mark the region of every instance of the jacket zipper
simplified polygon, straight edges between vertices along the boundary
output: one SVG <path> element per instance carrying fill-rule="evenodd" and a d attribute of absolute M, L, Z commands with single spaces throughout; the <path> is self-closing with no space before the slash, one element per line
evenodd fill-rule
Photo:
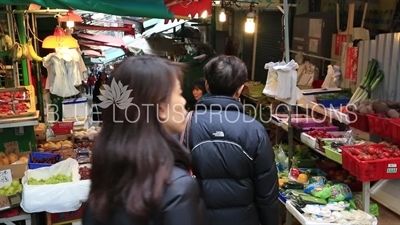
<path fill-rule="evenodd" d="M 238 144 L 234 142 L 222 140 L 206 140 L 208 141 L 203 141 L 194 146 L 191 150 L 192 151 L 193 151 L 198 147 L 203 144 L 208 143 L 225 143 L 234 145 L 240 148 L 240 150 L 249 160 L 253 161 L 253 158 L 248 155 L 247 152 L 244 151 L 242 147 Z"/>

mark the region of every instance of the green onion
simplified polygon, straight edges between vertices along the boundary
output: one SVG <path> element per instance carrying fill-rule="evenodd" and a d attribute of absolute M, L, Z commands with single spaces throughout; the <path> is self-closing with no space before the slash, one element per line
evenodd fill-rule
<path fill-rule="evenodd" d="M 354 93 L 351 98 L 349 102 L 349 104 L 353 104 L 358 101 L 361 101 L 368 98 L 368 92 L 372 92 L 383 78 L 384 76 L 383 71 L 379 70 L 378 69 L 378 65 L 377 60 L 373 59 L 369 61 L 367 70 L 365 75 L 360 85 Z M 366 89 L 370 89 L 371 90 L 366 90 Z"/>

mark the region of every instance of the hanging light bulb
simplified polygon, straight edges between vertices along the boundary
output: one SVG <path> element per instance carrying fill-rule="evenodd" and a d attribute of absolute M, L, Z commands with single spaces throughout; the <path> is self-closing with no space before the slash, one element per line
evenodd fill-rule
<path fill-rule="evenodd" d="M 215 6 L 216 5 L 220 5 L 221 3 L 221 1 L 214 1 Z"/>
<path fill-rule="evenodd" d="M 221 22 L 225 22 L 226 20 L 226 16 L 225 9 L 222 8 L 219 15 L 219 21 Z"/>
<path fill-rule="evenodd" d="M 68 28 L 73 28 L 74 26 L 74 21 L 68 21 L 67 20 L 66 25 Z"/>
<path fill-rule="evenodd" d="M 206 9 L 201 15 L 201 18 L 206 19 L 208 17 L 208 13 Z"/>
<path fill-rule="evenodd" d="M 245 33 L 254 33 L 255 31 L 255 21 L 254 23 L 255 16 L 254 12 L 249 12 L 247 15 L 246 19 L 245 28 Z"/>

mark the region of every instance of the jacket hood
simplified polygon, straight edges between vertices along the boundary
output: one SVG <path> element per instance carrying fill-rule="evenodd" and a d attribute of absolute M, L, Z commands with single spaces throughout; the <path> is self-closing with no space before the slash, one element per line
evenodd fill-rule
<path fill-rule="evenodd" d="M 233 97 L 221 96 L 217 96 L 211 95 L 201 99 L 197 102 L 196 106 L 196 110 L 202 109 L 203 110 L 214 110 L 231 111 L 235 111 L 244 112 L 244 108 L 243 104 L 234 98 Z"/>

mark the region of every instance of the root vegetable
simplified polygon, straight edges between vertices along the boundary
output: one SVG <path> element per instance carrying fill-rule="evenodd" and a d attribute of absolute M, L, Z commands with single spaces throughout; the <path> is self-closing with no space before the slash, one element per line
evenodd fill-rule
<path fill-rule="evenodd" d="M 380 113 L 387 113 L 389 111 L 389 107 L 386 104 L 386 103 L 379 101 L 375 101 L 372 103 L 372 107 L 375 112 Z"/>
<path fill-rule="evenodd" d="M 370 100 L 366 99 L 364 100 L 363 100 L 359 103 L 365 105 L 369 105 L 370 104 Z"/>
<path fill-rule="evenodd" d="M 367 106 L 363 106 L 365 107 L 360 108 L 359 113 L 364 114 L 368 114 L 369 112 Z"/>
<path fill-rule="evenodd" d="M 390 109 L 389 111 L 388 109 L 387 116 L 390 118 L 399 118 L 400 117 L 399 113 L 395 110 L 394 109 Z"/>

